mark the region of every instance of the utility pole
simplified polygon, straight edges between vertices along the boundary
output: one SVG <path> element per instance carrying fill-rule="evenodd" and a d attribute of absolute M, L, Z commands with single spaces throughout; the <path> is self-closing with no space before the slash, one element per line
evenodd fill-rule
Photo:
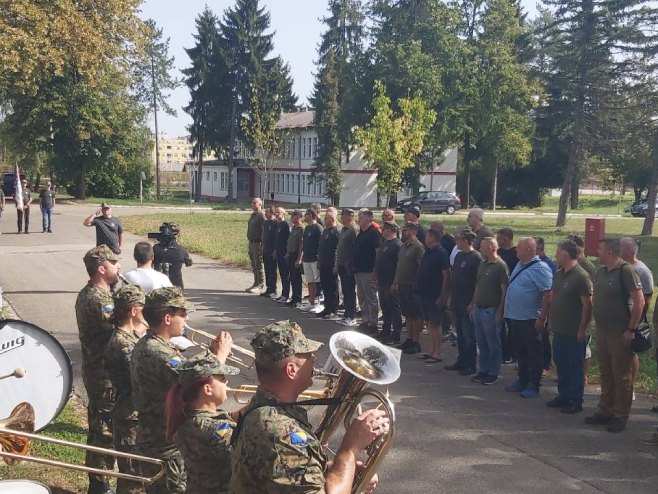
<path fill-rule="evenodd" d="M 157 102 L 157 92 L 155 88 L 155 65 L 154 54 L 151 52 L 151 72 L 152 80 L 153 102 L 154 119 L 155 139 L 155 145 L 156 189 L 156 197 L 159 201 L 161 197 L 160 166 L 159 149 L 158 113 Z"/>

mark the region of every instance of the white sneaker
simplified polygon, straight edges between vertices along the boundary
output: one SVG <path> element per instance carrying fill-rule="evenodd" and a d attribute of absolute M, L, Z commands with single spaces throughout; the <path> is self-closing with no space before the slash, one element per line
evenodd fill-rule
<path fill-rule="evenodd" d="M 268 296 L 270 297 L 268 298 L 275 300 L 279 298 L 280 298 L 280 296 L 274 292 Z"/>
<path fill-rule="evenodd" d="M 357 325 L 357 320 L 355 319 L 349 318 L 345 318 L 342 323 L 342 325 L 348 327 L 352 327 Z"/>
<path fill-rule="evenodd" d="M 318 314 L 324 310 L 324 306 L 320 304 L 316 304 L 308 311 L 309 313 Z"/>
<path fill-rule="evenodd" d="M 247 292 L 252 294 L 256 294 L 260 295 L 262 293 L 262 289 L 259 287 L 254 287 L 247 290 Z"/>
<path fill-rule="evenodd" d="M 636 400 L 636 396 L 634 390 L 632 393 L 632 401 L 635 401 Z"/>
<path fill-rule="evenodd" d="M 303 301 L 301 307 L 300 305 L 300 310 L 305 312 L 309 312 L 315 305 L 307 303 L 303 303 Z"/>
<path fill-rule="evenodd" d="M 342 318 L 341 318 L 335 321 L 335 323 L 340 325 L 344 325 L 344 324 L 346 320 L 346 318 L 344 317 Z"/>
<path fill-rule="evenodd" d="M 275 301 L 282 303 L 286 303 L 290 301 L 291 299 L 283 297 L 281 297 Z"/>

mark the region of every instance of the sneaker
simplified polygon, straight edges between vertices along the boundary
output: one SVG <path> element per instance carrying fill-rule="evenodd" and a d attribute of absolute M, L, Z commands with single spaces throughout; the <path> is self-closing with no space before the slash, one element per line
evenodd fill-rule
<path fill-rule="evenodd" d="M 248 292 L 248 293 L 260 295 L 262 291 L 262 287 L 256 286 L 254 287 L 249 289 Z"/>
<path fill-rule="evenodd" d="M 497 382 L 498 378 L 499 377 L 495 376 L 488 375 L 484 377 L 481 382 L 484 385 L 491 385 Z"/>
<path fill-rule="evenodd" d="M 553 408 L 562 408 L 568 405 L 567 401 L 558 396 L 546 403 L 546 407 Z"/>
<path fill-rule="evenodd" d="M 485 373 L 480 372 L 471 378 L 471 381 L 475 383 L 480 383 L 480 385 L 487 376 L 487 374 Z"/>
<path fill-rule="evenodd" d="M 459 375 L 464 376 L 466 376 L 471 375 L 476 373 L 476 370 L 472 368 L 464 368 L 459 371 Z"/>
<path fill-rule="evenodd" d="M 551 376 L 552 372 L 553 371 L 549 368 L 550 369 L 544 369 L 542 372 L 542 378 L 547 378 Z"/>
<path fill-rule="evenodd" d="M 52 233 L 54 232 L 50 229 L 48 229 L 47 231 L 48 233 Z"/>
<path fill-rule="evenodd" d="M 519 393 L 523 391 L 526 387 L 518 380 L 517 380 L 512 383 L 507 385 L 504 387 L 505 391 L 510 392 L 515 392 Z"/>
<path fill-rule="evenodd" d="M 516 361 L 512 358 L 510 357 L 503 360 L 503 364 L 510 365 L 508 364 L 512 364 Z"/>
<path fill-rule="evenodd" d="M 284 305 L 288 306 L 292 306 L 294 304 L 298 304 L 299 302 L 292 300 L 294 299 L 290 299 L 284 303 L 286 304 Z"/>
<path fill-rule="evenodd" d="M 624 430 L 626 425 L 623 421 L 616 419 L 612 419 L 608 427 L 607 428 L 608 432 L 614 433 L 618 433 Z"/>
<path fill-rule="evenodd" d="M 585 418 L 585 423 L 591 425 L 605 425 L 611 423 L 612 417 L 605 416 L 597 412 L 592 415 Z"/>
<path fill-rule="evenodd" d="M 399 338 L 395 338 L 391 335 L 390 337 L 379 340 L 384 344 L 390 346 L 395 346 L 399 345 L 400 341 L 400 339 Z"/>
<path fill-rule="evenodd" d="M 324 306 L 319 304 L 315 304 L 315 305 L 311 307 L 308 311 L 310 313 L 315 314 L 319 314 L 324 310 Z"/>
<path fill-rule="evenodd" d="M 560 409 L 560 412 L 566 414 L 573 414 L 578 413 L 583 411 L 583 407 L 581 406 L 576 405 L 572 404 L 568 404 L 566 405 Z"/>
<path fill-rule="evenodd" d="M 302 302 L 300 308 L 300 310 L 304 312 L 309 312 L 313 307 L 314 309 L 315 305 L 307 303 L 308 302 Z"/>
<path fill-rule="evenodd" d="M 523 398 L 535 398 L 539 396 L 539 390 L 538 386 L 533 384 L 529 384 L 519 395 Z"/>
<path fill-rule="evenodd" d="M 278 300 L 279 296 L 276 292 L 272 292 L 269 297 L 270 299 L 274 300 Z"/>
<path fill-rule="evenodd" d="M 656 446 L 658 446 L 658 433 L 654 432 L 649 436 L 641 440 L 641 443 L 645 445 Z"/>
<path fill-rule="evenodd" d="M 274 300 L 277 302 L 280 303 L 286 303 L 290 300 L 286 297 L 282 296 Z"/>
<path fill-rule="evenodd" d="M 374 335 L 373 337 L 380 342 L 391 337 L 391 333 L 390 330 L 383 330 Z"/>
<path fill-rule="evenodd" d="M 342 323 L 343 326 L 348 327 L 353 327 L 357 325 L 357 322 L 355 318 L 345 318 L 343 322 Z"/>
<path fill-rule="evenodd" d="M 245 289 L 245 292 L 250 293 L 251 293 L 251 290 L 256 287 L 256 284 L 252 284 L 251 286 Z M 20 234 L 20 231 L 19 232 Z"/>
<path fill-rule="evenodd" d="M 266 290 L 260 293 L 259 296 L 264 297 L 268 297 L 268 298 L 275 292 L 270 292 Z"/>
<path fill-rule="evenodd" d="M 460 371 L 464 368 L 461 365 L 456 362 L 453 364 L 444 366 L 445 371 L 446 370 L 453 371 Z"/>
<path fill-rule="evenodd" d="M 330 313 L 322 316 L 323 319 L 326 320 L 335 320 L 337 319 L 337 315 L 334 313 Z"/>

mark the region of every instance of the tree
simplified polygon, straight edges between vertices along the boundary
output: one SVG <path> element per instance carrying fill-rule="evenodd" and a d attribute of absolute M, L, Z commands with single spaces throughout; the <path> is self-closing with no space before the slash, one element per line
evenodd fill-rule
<path fill-rule="evenodd" d="M 355 135 L 358 145 L 363 149 L 365 158 L 371 168 L 377 170 L 377 188 L 380 193 L 392 194 L 401 188 L 404 170 L 414 166 L 414 160 L 422 151 L 429 132 L 436 119 L 436 113 L 430 109 L 424 100 L 420 98 L 403 98 L 398 100 L 397 105 L 401 110 L 397 116 L 391 107 L 391 100 L 386 94 L 386 87 L 380 82 L 376 80 L 372 105 L 374 113 L 371 123 L 366 128 L 356 128 Z"/>
<path fill-rule="evenodd" d="M 217 146 L 227 148 L 229 185 L 228 200 L 233 200 L 233 163 L 237 138 L 252 148 L 254 144 L 242 130 L 240 123 L 244 117 L 249 121 L 254 121 L 254 113 L 260 113 L 260 118 L 269 118 L 264 115 L 273 115 L 278 118 L 283 109 L 292 109 L 297 100 L 296 96 L 292 93 L 292 83 L 287 65 L 278 57 L 268 58 L 273 50 L 273 33 L 268 33 L 270 26 L 270 15 L 265 9 L 260 7 L 259 0 L 237 0 L 235 7 L 227 9 L 219 26 L 221 38 L 221 53 L 226 69 L 225 77 L 232 96 L 223 102 L 224 107 L 230 108 L 230 117 L 217 123 L 223 126 Z M 259 109 L 252 106 L 252 94 L 258 94 Z"/>
<path fill-rule="evenodd" d="M 0 5 L 0 93 L 0 100 L 10 98 L 12 94 L 25 94 L 34 96 L 42 86 L 54 77 L 63 77 L 70 67 L 75 67 L 78 75 L 84 78 L 90 86 L 102 81 L 104 69 L 108 64 L 132 58 L 134 47 L 140 45 L 140 31 L 142 23 L 137 14 L 141 0 L 114 0 L 110 2 L 98 2 L 94 0 L 50 0 L 46 2 L 37 2 L 30 0 L 1 0 Z"/>
<path fill-rule="evenodd" d="M 176 115 L 176 111 L 166 102 L 170 92 L 180 85 L 180 81 L 171 75 L 174 68 L 174 58 L 169 56 L 169 38 L 164 39 L 162 29 L 157 27 L 153 20 L 147 20 L 144 27 L 145 35 L 144 57 L 135 67 L 136 88 L 139 99 L 148 103 L 153 114 L 154 122 L 156 169 L 156 198 L 161 199 L 161 187 L 159 150 L 158 107 L 162 108 L 169 115 Z"/>
<path fill-rule="evenodd" d="M 478 112 L 476 117 L 478 134 L 484 160 L 489 164 L 493 172 L 492 189 L 492 207 L 495 211 L 499 167 L 503 165 L 527 164 L 531 153 L 531 140 L 533 125 L 530 113 L 539 89 L 529 76 L 529 66 L 520 60 L 516 44 L 523 31 L 517 9 L 511 0 L 490 0 L 482 19 L 483 30 L 478 43 L 478 54 L 480 65 L 478 84 L 480 91 Z"/>
<path fill-rule="evenodd" d="M 220 123 L 226 119 L 227 113 L 226 108 L 219 105 L 221 101 L 230 101 L 232 92 L 226 81 L 227 68 L 219 49 L 220 39 L 218 27 L 218 19 L 210 9 L 206 7 L 196 20 L 195 46 L 185 50 L 191 61 L 191 67 L 187 68 L 182 71 L 185 77 L 184 81 L 190 92 L 190 102 L 183 110 L 192 117 L 192 123 L 188 128 L 193 146 L 193 156 L 198 162 L 198 168 L 195 177 L 194 189 L 195 193 L 195 200 L 199 201 L 201 193 L 201 179 L 203 172 L 203 158 L 207 151 L 216 146 L 222 139 L 220 135 L 223 128 Z"/>

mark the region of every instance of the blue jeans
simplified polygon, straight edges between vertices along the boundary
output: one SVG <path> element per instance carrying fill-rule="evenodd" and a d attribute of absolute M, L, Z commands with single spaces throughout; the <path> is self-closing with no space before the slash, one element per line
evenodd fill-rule
<path fill-rule="evenodd" d="M 476 360 L 477 354 L 475 336 L 474 324 L 469 315 L 467 310 L 468 304 L 455 299 L 453 299 L 451 308 L 455 316 L 456 324 L 458 355 L 457 364 L 461 367 L 467 369 L 476 369 Z"/>
<path fill-rule="evenodd" d="M 43 231 L 47 231 L 51 230 L 52 224 L 52 208 L 43 208 L 41 209 L 42 215 L 42 221 Z"/>
<path fill-rule="evenodd" d="M 496 321 L 496 315 L 497 307 L 483 308 L 479 308 L 475 307 L 473 311 L 473 319 L 475 332 L 475 336 L 480 353 L 479 358 L 479 373 L 487 374 L 491 376 L 498 377 L 500 370 L 502 356 L 501 333 L 501 327 L 500 323 Z"/>
<path fill-rule="evenodd" d="M 553 334 L 553 358 L 557 368 L 558 390 L 558 397 L 560 400 L 576 406 L 582 406 L 584 390 L 584 363 L 586 346 L 586 342 L 579 342 L 575 336 L 557 333 Z"/>

